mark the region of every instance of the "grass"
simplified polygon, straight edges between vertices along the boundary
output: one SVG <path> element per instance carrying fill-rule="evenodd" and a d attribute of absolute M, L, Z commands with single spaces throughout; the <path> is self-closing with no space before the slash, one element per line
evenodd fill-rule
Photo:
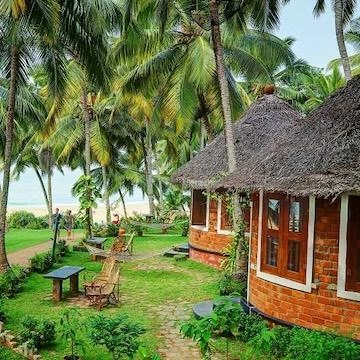
<path fill-rule="evenodd" d="M 35 230 L 31 229 L 10 229 L 6 234 L 6 249 L 8 253 L 10 253 L 30 247 L 36 245 L 47 242 L 52 238 L 53 234 L 52 230 L 46 229 Z M 74 230 L 74 234 L 79 234 L 83 233 L 83 230 L 79 229 Z M 64 231 L 62 231 L 61 236 L 64 236 Z"/>
<path fill-rule="evenodd" d="M 129 318 L 142 324 L 147 328 L 147 332 L 142 336 L 142 342 L 152 353 L 163 346 L 163 339 L 160 335 L 161 319 L 159 315 L 159 309 L 166 304 L 172 304 L 177 307 L 180 303 L 185 304 L 190 315 L 192 305 L 205 299 L 213 298 L 217 293 L 216 281 L 219 275 L 218 271 L 190 260 L 180 261 L 160 256 L 155 256 L 145 260 L 123 263 L 121 269 L 121 281 L 120 292 L 122 296 L 122 301 L 119 307 L 106 307 L 100 315 L 111 316 L 118 314 L 127 314 Z M 71 305 L 65 300 L 55 304 L 51 300 L 52 282 L 38 274 L 31 274 L 24 286 L 24 291 L 14 299 L 5 300 L 4 308 L 7 318 L 6 327 L 15 332 L 19 332 L 21 319 L 28 314 L 38 318 L 47 318 L 56 321 L 58 331 L 60 327 L 59 322 L 64 309 Z M 136 237 L 134 243 L 134 253 L 159 253 L 173 245 L 183 243 L 185 238 L 172 234 L 167 235 L 149 234 L 141 238 Z M 55 265 L 59 267 L 65 265 L 84 265 L 87 271 L 99 271 L 102 264 L 90 260 L 87 253 L 73 253 L 65 258 L 63 263 Z M 44 360 L 58 360 L 66 353 L 66 343 L 59 336 L 56 343 L 53 347 L 40 352 Z M 111 356 L 99 345 L 93 346 L 86 339 L 84 360 L 110 360 Z M 98 310 L 91 308 L 79 308 L 83 323 L 78 326 L 84 332 L 88 318 L 99 314 Z M 68 291 L 69 283 L 64 281 L 64 292 Z"/>

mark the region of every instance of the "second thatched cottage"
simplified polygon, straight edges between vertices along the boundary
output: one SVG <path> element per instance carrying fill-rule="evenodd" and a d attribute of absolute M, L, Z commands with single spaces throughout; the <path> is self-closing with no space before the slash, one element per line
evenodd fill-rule
<path fill-rule="evenodd" d="M 173 182 L 180 183 L 191 188 L 192 192 L 191 217 L 191 223 L 189 239 L 190 253 L 191 258 L 208 264 L 219 268 L 224 257 L 224 253 L 232 241 L 231 222 L 226 209 L 227 205 L 222 198 L 218 199 L 209 196 L 209 189 L 213 188 L 216 183 L 227 174 L 227 157 L 224 134 L 222 133 L 201 151 L 190 161 L 175 172 L 172 177 Z M 249 160 L 250 155 L 262 149 L 271 149 L 279 140 L 287 138 L 287 133 L 302 120 L 302 116 L 285 102 L 272 94 L 266 94 L 251 105 L 244 115 L 234 126 L 234 133 L 237 163 L 241 170 Z M 250 207 L 244 210 L 244 217 L 249 229 L 251 220 Z"/>

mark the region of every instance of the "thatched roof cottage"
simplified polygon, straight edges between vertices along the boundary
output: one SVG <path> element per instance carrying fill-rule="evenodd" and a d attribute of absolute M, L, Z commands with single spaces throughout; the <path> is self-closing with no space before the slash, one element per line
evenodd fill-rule
<path fill-rule="evenodd" d="M 190 257 L 218 268 L 224 258 L 224 252 L 229 246 L 231 242 L 231 223 L 227 210 L 227 205 L 223 199 L 210 198 L 207 192 L 222 178 L 227 175 L 227 157 L 224 134 L 222 132 L 190 161 L 176 171 L 172 177 L 172 182 L 181 183 L 191 188 L 192 192 L 191 223 L 189 239 L 190 251 Z M 272 148 L 276 142 L 285 140 L 290 129 L 297 126 L 303 117 L 289 105 L 272 94 L 268 94 L 258 99 L 234 125 L 234 134 L 238 167 L 242 168 L 251 155 L 263 148 Z M 244 212 L 246 221 L 250 224 L 250 208 Z"/>
<path fill-rule="evenodd" d="M 244 168 L 222 180 L 219 186 L 227 188 L 252 189 L 252 216 L 248 300 L 250 305 L 265 316 L 277 322 L 285 322 L 310 328 L 332 329 L 360 340 L 360 77 L 356 77 L 326 101 L 297 126 L 291 128 L 286 139 L 280 141 L 272 148 L 263 148 L 255 152 Z"/>

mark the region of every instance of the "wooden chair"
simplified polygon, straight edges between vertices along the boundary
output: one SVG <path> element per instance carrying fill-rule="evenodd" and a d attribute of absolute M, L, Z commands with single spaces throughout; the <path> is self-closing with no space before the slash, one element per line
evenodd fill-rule
<path fill-rule="evenodd" d="M 119 260 L 123 259 L 124 257 L 131 256 L 133 253 L 133 240 L 135 235 L 134 231 L 130 236 L 127 242 L 121 241 L 117 238 L 114 242 L 110 250 L 103 250 L 86 244 L 85 246 L 94 259 L 96 259 L 96 257 L 114 257 Z"/>
<path fill-rule="evenodd" d="M 115 264 L 117 261 L 115 257 L 109 256 L 104 260 L 103 264 L 102 269 L 99 273 L 94 276 L 93 276 L 91 280 L 87 280 L 90 273 L 94 273 L 88 271 L 84 274 L 83 279 L 84 277 L 84 283 L 83 283 L 85 291 L 85 297 L 87 294 L 87 290 L 95 286 L 100 286 L 107 282 L 113 268 L 116 264 Z"/>
<path fill-rule="evenodd" d="M 120 265 L 118 261 L 115 261 L 113 266 L 106 281 L 96 284 L 92 284 L 92 286 L 88 286 L 85 293 L 87 298 L 89 298 L 90 304 L 91 305 L 97 306 L 100 311 L 106 304 L 110 304 L 111 299 L 117 304 L 119 301 L 119 285 Z"/>

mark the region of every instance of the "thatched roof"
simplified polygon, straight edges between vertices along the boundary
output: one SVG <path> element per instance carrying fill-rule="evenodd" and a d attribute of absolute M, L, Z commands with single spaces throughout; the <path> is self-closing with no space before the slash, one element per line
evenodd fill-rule
<path fill-rule="evenodd" d="M 360 191 L 360 77 L 356 77 L 343 88 L 329 98 L 318 108 L 311 113 L 299 126 L 292 128 L 284 142 L 278 142 L 274 147 L 260 150 L 244 167 L 220 182 L 218 186 L 229 187 L 274 190 L 296 195 L 335 196 L 347 191 Z"/>
<path fill-rule="evenodd" d="M 234 135 L 236 151 L 237 166 L 241 169 L 243 163 L 247 162 L 256 152 L 263 148 L 270 148 L 275 143 L 282 140 L 293 126 L 294 128 L 303 117 L 288 104 L 274 95 L 265 95 L 253 103 L 250 107 L 239 121 L 234 124 Z M 222 178 L 228 173 L 227 162 L 227 155 L 224 134 L 221 133 L 191 160 L 176 171 L 173 175 L 171 181 L 177 183 L 182 183 L 192 188 L 207 188 L 212 187 Z"/>

